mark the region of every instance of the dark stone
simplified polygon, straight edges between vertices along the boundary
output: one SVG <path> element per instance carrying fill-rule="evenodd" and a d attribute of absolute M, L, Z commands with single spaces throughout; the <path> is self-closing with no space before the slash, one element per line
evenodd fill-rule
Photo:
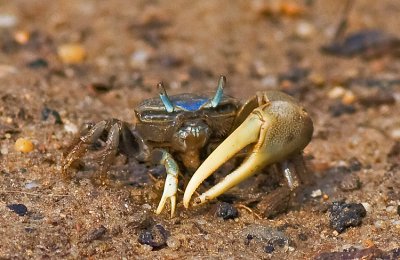
<path fill-rule="evenodd" d="M 339 201 L 337 202 L 333 202 L 329 210 L 330 226 L 338 232 L 340 233 L 344 231 L 349 227 L 353 227 L 361 225 L 363 219 L 366 215 L 366 211 L 362 204 L 356 203 L 350 203 L 348 204 L 343 201 Z"/>
<path fill-rule="evenodd" d="M 360 171 L 362 167 L 362 166 L 361 162 L 357 159 L 358 158 L 352 157 L 349 162 L 350 166 L 349 164 L 349 169 L 352 171 Z"/>
<path fill-rule="evenodd" d="M 269 244 L 264 247 L 264 251 L 267 253 L 272 253 L 275 249 L 273 245 Z"/>
<path fill-rule="evenodd" d="M 25 227 L 24 230 L 28 233 L 32 233 L 37 229 L 30 227 Z"/>
<path fill-rule="evenodd" d="M 231 204 L 224 202 L 220 202 L 217 206 L 216 215 L 219 217 L 223 218 L 224 220 L 237 218 L 238 216 L 238 210 Z"/>
<path fill-rule="evenodd" d="M 391 148 L 387 156 L 388 162 L 394 165 L 400 165 L 400 142 L 398 141 L 396 141 Z"/>
<path fill-rule="evenodd" d="M 8 207 L 8 208 L 20 216 L 22 216 L 26 215 L 28 210 L 27 207 L 23 204 L 10 204 L 6 206 Z"/>
<path fill-rule="evenodd" d="M 385 90 L 378 89 L 378 90 L 365 96 L 361 97 L 359 97 L 359 103 L 364 106 L 367 107 L 374 107 L 382 105 L 389 104 L 387 105 L 393 104 L 396 102 L 395 98 L 392 92 Z"/>
<path fill-rule="evenodd" d="M 165 230 L 165 229 L 162 225 L 158 224 L 146 229 L 141 231 L 138 238 L 138 242 L 141 244 L 145 244 L 150 246 L 154 249 L 159 249 L 165 246 L 169 235 L 169 232 Z"/>
<path fill-rule="evenodd" d="M 293 246 L 293 242 L 285 233 L 274 228 L 269 227 L 261 225 L 253 224 L 243 229 L 242 234 L 244 238 L 245 245 L 249 245 L 251 243 L 257 244 L 261 244 L 265 251 L 270 253 L 271 252 L 278 249 L 284 248 L 289 246 Z"/>
<path fill-rule="evenodd" d="M 343 177 L 339 185 L 339 188 L 343 191 L 352 191 L 357 190 L 361 188 L 362 184 L 359 177 L 353 174 L 351 174 Z"/>
<path fill-rule="evenodd" d="M 57 124 L 61 124 L 63 123 L 60 115 L 56 110 L 51 109 L 47 107 L 44 107 L 41 112 L 41 116 L 43 121 L 45 121 L 49 119 L 51 115 L 54 119 L 54 123 Z"/>
<path fill-rule="evenodd" d="M 346 105 L 340 102 L 336 102 L 329 107 L 329 111 L 332 116 L 334 117 L 338 117 L 344 114 L 352 114 L 356 112 L 356 110 L 354 106 L 350 105 Z"/>
<path fill-rule="evenodd" d="M 300 233 L 299 232 L 298 237 L 301 241 L 305 241 L 309 238 L 308 237 L 305 233 Z"/>
<path fill-rule="evenodd" d="M 46 68 L 48 67 L 48 63 L 45 59 L 39 58 L 37 59 L 36 59 L 32 61 L 27 63 L 27 66 L 30 68 L 35 69 Z"/>
<path fill-rule="evenodd" d="M 365 58 L 381 57 L 382 55 L 390 53 L 395 53 L 396 48 L 399 42 L 399 39 L 383 31 L 379 30 L 361 30 L 354 33 L 350 34 L 322 47 L 321 46 L 321 51 L 327 54 L 346 57 L 361 56 Z"/>
<path fill-rule="evenodd" d="M 89 88 L 95 92 L 95 93 L 102 94 L 109 92 L 111 89 L 112 91 L 113 86 L 110 84 L 98 82 L 94 82 L 96 83 L 91 83 L 89 86 Z"/>
<path fill-rule="evenodd" d="M 388 253 L 389 257 L 389 259 L 400 259 L 400 247 L 389 251 Z"/>
<path fill-rule="evenodd" d="M 93 241 L 94 240 L 98 240 L 102 238 L 106 233 L 107 232 L 107 228 L 102 225 L 100 227 L 93 230 L 88 234 L 86 241 L 89 242 Z"/>
<path fill-rule="evenodd" d="M 286 81 L 290 81 L 296 83 L 304 79 L 309 75 L 311 69 L 298 67 L 293 67 L 287 72 L 283 73 L 279 75 L 279 82 Z"/>

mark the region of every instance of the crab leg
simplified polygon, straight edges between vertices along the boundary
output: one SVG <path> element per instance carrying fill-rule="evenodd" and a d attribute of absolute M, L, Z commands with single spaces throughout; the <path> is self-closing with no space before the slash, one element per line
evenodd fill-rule
<path fill-rule="evenodd" d="M 308 143 L 311 137 L 312 131 L 312 124 L 305 112 L 298 107 L 283 101 L 278 102 L 268 103 L 256 108 L 236 130 L 222 143 L 217 147 L 203 163 L 194 174 L 189 182 L 184 194 L 183 203 L 187 209 L 192 196 L 198 186 L 224 163 L 249 144 L 255 143 L 254 148 L 242 164 L 219 183 L 201 195 L 195 200 L 195 204 L 201 204 L 218 196 L 266 166 L 277 162 L 303 149 Z"/>
<path fill-rule="evenodd" d="M 160 164 L 165 166 L 167 174 L 166 181 L 165 181 L 163 194 L 156 211 L 156 214 L 160 214 L 164 208 L 166 202 L 169 197 L 171 205 L 171 219 L 174 215 L 176 204 L 176 195 L 178 188 L 178 176 L 180 173 L 179 166 L 173 158 L 171 154 L 164 150 L 160 149 L 153 152 L 153 157 L 162 157 L 158 160 Z"/>

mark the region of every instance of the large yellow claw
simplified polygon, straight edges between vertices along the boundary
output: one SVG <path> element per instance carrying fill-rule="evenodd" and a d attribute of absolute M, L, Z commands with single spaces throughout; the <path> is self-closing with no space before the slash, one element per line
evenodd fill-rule
<path fill-rule="evenodd" d="M 207 191 L 202 194 L 195 200 L 194 204 L 201 204 L 207 201 L 215 198 L 266 166 L 275 163 L 285 160 L 292 155 L 297 154 L 303 150 L 311 140 L 313 129 L 313 123 L 305 110 L 290 97 L 280 92 L 263 92 L 264 104 L 253 110 L 240 126 L 217 147 L 196 171 L 190 180 L 184 194 L 183 204 L 187 208 L 193 194 L 200 184 L 223 164 L 241 150 L 250 144 L 254 144 L 254 147 L 242 164 L 238 168 L 228 175 L 220 182 Z"/>

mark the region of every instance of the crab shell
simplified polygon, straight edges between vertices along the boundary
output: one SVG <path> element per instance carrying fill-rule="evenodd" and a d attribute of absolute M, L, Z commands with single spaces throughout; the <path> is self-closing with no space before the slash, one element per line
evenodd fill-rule
<path fill-rule="evenodd" d="M 174 106 L 174 112 L 167 112 L 161 98 L 154 98 L 146 99 L 135 108 L 136 124 L 135 128 L 144 140 L 151 142 L 167 146 L 179 129 L 188 121 L 203 121 L 210 128 L 211 134 L 211 139 L 220 139 L 227 135 L 230 131 L 235 120 L 237 111 L 240 103 L 237 99 L 224 95 L 216 108 L 207 106 L 210 100 L 210 96 L 204 95 L 189 94 L 185 93 L 169 97 Z M 173 147 L 178 150 L 180 147 Z"/>

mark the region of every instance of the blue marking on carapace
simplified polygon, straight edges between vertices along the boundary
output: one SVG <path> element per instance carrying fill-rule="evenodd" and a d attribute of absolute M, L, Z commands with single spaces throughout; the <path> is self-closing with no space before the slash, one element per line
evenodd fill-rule
<path fill-rule="evenodd" d="M 186 111 L 196 111 L 200 109 L 202 105 L 203 105 L 210 100 L 208 99 L 194 99 L 190 100 L 174 100 L 173 102 L 175 106 L 180 108 Z"/>

